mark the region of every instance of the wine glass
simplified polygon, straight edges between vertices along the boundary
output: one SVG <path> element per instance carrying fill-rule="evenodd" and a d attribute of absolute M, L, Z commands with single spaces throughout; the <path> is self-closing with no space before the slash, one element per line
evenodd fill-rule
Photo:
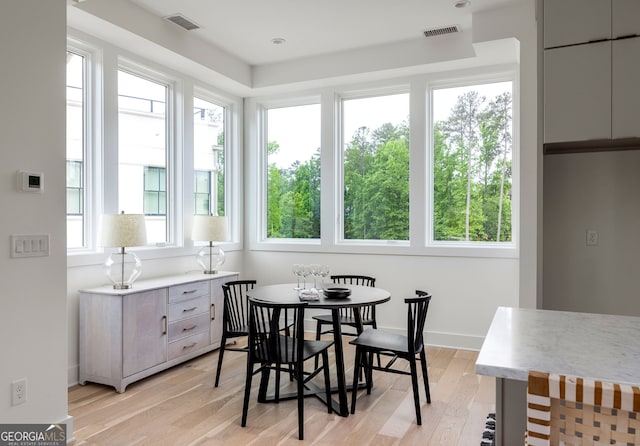
<path fill-rule="evenodd" d="M 322 278 L 322 281 L 321 286 L 325 286 L 322 284 L 324 284 L 326 277 L 328 277 L 330 273 L 330 269 L 329 265 L 325 264 L 321 264 L 319 270 L 319 274 Z"/>
<path fill-rule="evenodd" d="M 306 279 L 310 274 L 310 270 L 308 265 L 300 265 L 300 274 L 303 278 L 303 289 L 306 289 Z"/>
<path fill-rule="evenodd" d="M 292 268 L 292 273 L 296 276 L 297 282 L 297 286 L 293 289 L 298 290 L 304 289 L 300 287 L 300 278 L 302 275 L 302 271 L 303 265 L 299 264 L 294 264 Z"/>
<path fill-rule="evenodd" d="M 320 269 L 320 265 L 318 264 L 310 264 L 309 267 L 309 274 L 313 276 L 314 283 L 313 286 L 312 290 L 316 290 L 317 288 L 317 278 L 319 275 Z"/>

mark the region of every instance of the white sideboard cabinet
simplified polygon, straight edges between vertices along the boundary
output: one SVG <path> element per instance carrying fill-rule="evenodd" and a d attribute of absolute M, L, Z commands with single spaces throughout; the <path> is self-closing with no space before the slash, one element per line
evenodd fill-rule
<path fill-rule="evenodd" d="M 112 386 L 121 394 L 131 383 L 220 347 L 222 328 L 224 302 L 222 284 L 237 279 L 239 274 L 233 272 L 223 272 L 211 275 L 193 273 L 164 277 L 136 282 L 133 288 L 126 290 L 115 290 L 110 285 L 80 291 L 79 317 L 80 321 L 79 340 L 79 383 L 94 382 Z"/>

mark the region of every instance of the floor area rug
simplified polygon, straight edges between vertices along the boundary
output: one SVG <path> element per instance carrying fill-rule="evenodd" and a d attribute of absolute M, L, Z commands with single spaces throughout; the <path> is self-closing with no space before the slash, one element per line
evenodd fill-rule
<path fill-rule="evenodd" d="M 496 413 L 490 413 L 487 417 L 485 425 L 485 429 L 483 433 L 481 442 L 480 446 L 495 446 L 495 435 L 496 417 Z"/>

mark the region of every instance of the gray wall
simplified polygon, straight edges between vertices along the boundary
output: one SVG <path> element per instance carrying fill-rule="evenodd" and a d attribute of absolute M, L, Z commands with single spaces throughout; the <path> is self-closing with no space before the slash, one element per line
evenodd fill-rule
<path fill-rule="evenodd" d="M 66 1 L 3 0 L 0 15 L 0 167 L 0 201 L 2 212 L 0 219 L 0 332 L 2 339 L 0 351 L 0 423 L 57 423 L 65 421 L 67 416 L 67 335 L 66 292 L 65 127 Z M 9 243 L 11 234 L 48 234 L 50 238 L 50 255 L 45 257 L 11 259 Z M 18 170 L 42 172 L 44 176 L 44 194 L 17 192 L 15 175 Z M 27 378 L 27 403 L 14 407 L 10 406 L 10 383 L 20 378 Z"/>
<path fill-rule="evenodd" d="M 618 151 L 544 156 L 544 308 L 550 309 L 640 316 L 640 151 Z M 598 231 L 598 245 L 586 246 L 586 230 Z"/>

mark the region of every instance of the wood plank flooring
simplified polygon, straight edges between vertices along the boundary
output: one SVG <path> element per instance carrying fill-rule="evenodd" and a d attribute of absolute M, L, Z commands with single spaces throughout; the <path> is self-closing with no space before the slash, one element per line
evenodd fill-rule
<path fill-rule="evenodd" d="M 360 391 L 355 414 L 345 418 L 328 413 L 324 404 L 314 397 L 305 399 L 305 441 L 299 441 L 297 434 L 297 406 L 295 400 L 264 404 L 256 402 L 258 377 L 254 378 L 246 428 L 240 426 L 246 357 L 244 353 L 226 352 L 219 388 L 213 388 L 218 352 L 212 352 L 133 384 L 121 395 L 112 388 L 95 383 L 69 388 L 69 412 L 74 418 L 75 446 L 94 445 L 124 446 L 135 445 L 173 446 L 190 445 L 234 446 L 305 445 L 335 446 L 384 445 L 479 445 L 486 415 L 495 411 L 495 378 L 475 375 L 474 368 L 477 352 L 440 348 L 427 348 L 427 356 L 432 402 L 428 405 L 421 386 L 422 426 L 416 426 L 410 377 L 374 371 L 374 387 L 370 395 Z M 353 365 L 353 348 L 345 337 L 345 356 L 348 367 Z M 348 383 L 352 380 L 352 366 L 346 370 Z"/>

